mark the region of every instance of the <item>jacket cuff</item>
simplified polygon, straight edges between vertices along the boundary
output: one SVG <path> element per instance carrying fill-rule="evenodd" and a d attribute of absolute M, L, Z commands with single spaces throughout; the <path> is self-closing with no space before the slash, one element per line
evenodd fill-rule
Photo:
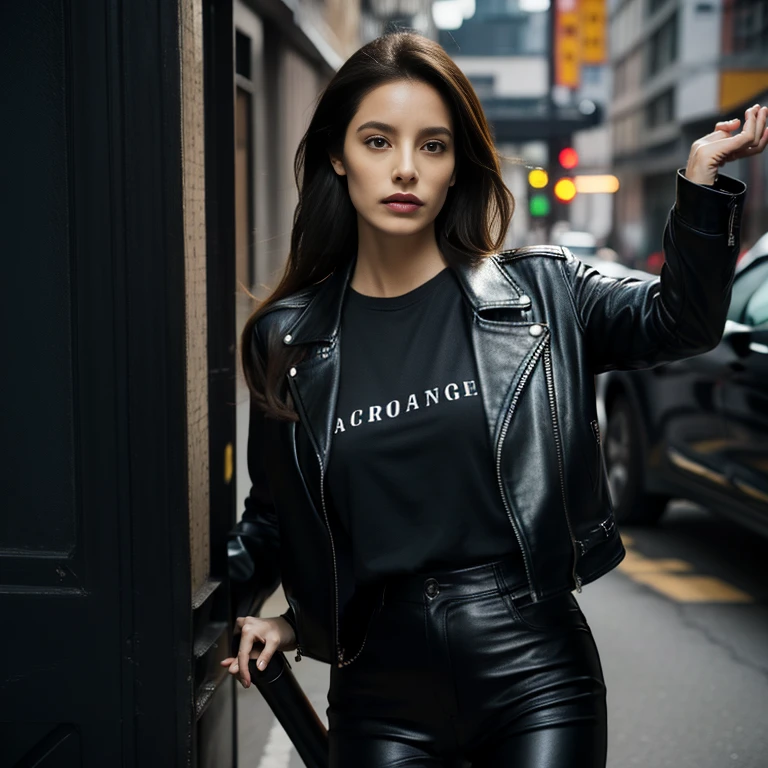
<path fill-rule="evenodd" d="M 677 173 L 675 210 L 679 217 L 688 227 L 703 233 L 718 235 L 737 229 L 746 191 L 746 184 L 741 181 L 718 173 L 715 183 L 711 186 L 698 184 L 687 179 L 682 167 Z"/>

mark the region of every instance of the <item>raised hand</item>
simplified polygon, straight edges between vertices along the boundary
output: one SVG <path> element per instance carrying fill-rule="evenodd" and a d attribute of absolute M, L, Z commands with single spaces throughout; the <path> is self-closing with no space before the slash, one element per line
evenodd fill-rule
<path fill-rule="evenodd" d="M 685 174 L 687 178 L 695 183 L 705 185 L 713 185 L 719 168 L 731 161 L 761 153 L 768 144 L 768 106 L 761 106 L 757 104 L 745 111 L 745 120 L 743 128 L 739 134 L 731 135 L 733 131 L 738 130 L 741 121 L 737 118 L 729 121 L 718 122 L 713 132 L 702 137 L 693 143 L 689 156 Z"/>

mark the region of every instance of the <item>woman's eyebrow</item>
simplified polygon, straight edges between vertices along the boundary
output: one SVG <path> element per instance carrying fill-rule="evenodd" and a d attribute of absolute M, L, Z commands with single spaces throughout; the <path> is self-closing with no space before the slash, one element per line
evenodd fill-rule
<path fill-rule="evenodd" d="M 390 133 L 398 133 L 397 129 L 389 124 L 377 121 L 368 121 L 357 128 L 356 133 L 370 128 Z M 450 130 L 443 126 L 432 126 L 423 128 L 418 131 L 417 136 L 428 135 L 443 134 L 452 139 L 452 134 Z"/>

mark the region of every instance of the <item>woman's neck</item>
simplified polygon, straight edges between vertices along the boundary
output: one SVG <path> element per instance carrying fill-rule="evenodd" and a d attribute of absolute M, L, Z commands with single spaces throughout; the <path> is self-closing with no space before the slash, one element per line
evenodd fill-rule
<path fill-rule="evenodd" d="M 355 291 L 365 295 L 385 298 L 402 295 L 418 287 L 436 275 L 448 265 L 437 244 L 432 227 L 429 231 L 412 236 L 359 237 L 357 260 L 350 284 Z"/>

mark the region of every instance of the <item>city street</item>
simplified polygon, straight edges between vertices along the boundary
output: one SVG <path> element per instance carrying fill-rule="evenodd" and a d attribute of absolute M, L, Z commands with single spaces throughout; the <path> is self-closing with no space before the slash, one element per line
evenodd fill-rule
<path fill-rule="evenodd" d="M 483 764 L 502 734 L 591 717 L 578 707 L 604 695 L 589 631 L 594 634 L 607 685 L 609 768 L 768 768 L 768 0 L 177 0 L 91 3 L 35 0 L 0 4 L 6 195 L 0 486 L 0 658 L 0 768 L 302 768 L 303 761 L 255 683 L 245 690 L 229 673 L 237 613 L 285 614 L 278 641 L 342 665 L 340 695 L 357 722 L 403 695 L 402 721 L 431 714 L 455 730 L 435 739 Z M 337 668 L 288 651 L 258 682 L 310 763 L 324 756 L 330 676 Z M 604 721 L 519 741 L 497 768 L 580 768 L 604 761 Z M 374 613 L 360 584 L 415 573 L 415 584 L 389 584 L 382 605 L 402 599 L 403 614 Z M 510 557 L 500 568 L 430 578 L 435 563 L 457 568 Z M 304 749 L 301 698 L 292 673 L 316 711 L 312 745 Z M 348 743 L 352 768 L 374 768 L 368 746 Z M 563 601 L 527 606 L 525 588 Z M 385 744 L 394 764 L 418 768 L 411 757 Z"/>
<path fill-rule="evenodd" d="M 657 530 L 624 529 L 629 555 L 618 569 L 585 588 L 578 599 L 592 627 L 600 649 L 608 688 L 609 714 L 609 767 L 686 768 L 761 768 L 768 763 L 768 730 L 765 723 L 768 691 L 768 542 L 687 503 L 676 502 Z M 302 764 L 255 688 L 246 690 L 238 686 L 239 764 L 245 768 L 299 768 Z M 329 667 L 304 658 L 297 665 L 288 654 L 296 674 L 324 722 Z M 282 595 L 276 594 L 265 608 L 264 616 L 284 611 Z"/>

